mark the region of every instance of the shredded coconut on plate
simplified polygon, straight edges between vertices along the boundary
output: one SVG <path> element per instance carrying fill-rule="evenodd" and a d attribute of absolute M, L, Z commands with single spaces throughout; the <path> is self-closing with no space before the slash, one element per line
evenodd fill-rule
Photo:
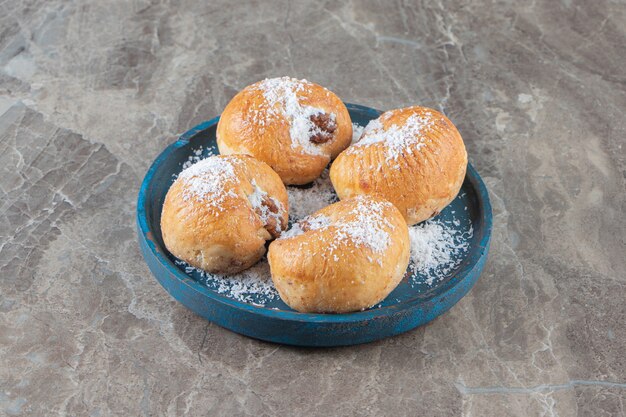
<path fill-rule="evenodd" d="M 467 232 L 449 227 L 441 220 L 430 220 L 409 228 L 409 233 L 411 245 L 411 263 L 408 270 L 419 273 L 427 277 L 423 282 L 430 286 L 442 280 L 446 275 L 457 267 L 462 260 L 461 254 L 467 252 L 473 233 L 471 224 Z M 453 224 L 458 227 L 461 222 L 457 219 L 453 219 Z"/>
<path fill-rule="evenodd" d="M 197 268 L 191 266 L 183 261 L 177 260 L 176 264 L 184 268 L 185 272 L 189 274 L 195 273 L 199 275 L 207 286 L 213 289 L 218 293 L 241 302 L 250 303 L 255 305 L 262 306 L 271 301 L 278 299 L 278 293 L 273 284 L 271 278 L 268 261 L 264 258 L 252 267 L 237 274 L 231 275 L 211 274 Z"/>
<path fill-rule="evenodd" d="M 214 155 L 213 149 L 207 148 L 208 155 L 204 155 L 205 149 L 201 146 L 192 150 L 192 153 L 184 163 L 183 162 L 182 168 L 183 170 L 188 168 L 192 165 L 206 158 L 206 157 Z"/>
<path fill-rule="evenodd" d="M 289 200 L 289 219 L 294 223 L 338 200 L 329 176 L 329 170 L 325 168 L 320 177 L 315 180 L 310 186 L 301 187 L 295 186 L 288 186 L 287 189 Z"/>
<path fill-rule="evenodd" d="M 323 109 L 301 104 L 297 92 L 310 91 L 312 84 L 305 79 L 301 80 L 289 77 L 281 77 L 279 78 L 265 79 L 258 84 L 268 105 L 266 112 L 262 112 L 256 116 L 260 119 L 263 113 L 272 116 L 278 113 L 285 116 L 290 125 L 290 135 L 292 143 L 292 148 L 299 149 L 307 154 L 314 155 L 323 155 L 323 150 L 310 141 L 312 136 L 325 133 L 311 120 L 313 116 L 325 114 Z M 336 115 L 331 112 L 329 116 L 333 123 L 336 119 Z M 262 120 L 254 120 L 259 122 Z"/>
<path fill-rule="evenodd" d="M 359 141 L 363 132 L 365 128 L 365 127 L 362 126 L 356 123 L 352 123 L 353 134 L 352 135 L 351 145 L 354 144 Z"/>

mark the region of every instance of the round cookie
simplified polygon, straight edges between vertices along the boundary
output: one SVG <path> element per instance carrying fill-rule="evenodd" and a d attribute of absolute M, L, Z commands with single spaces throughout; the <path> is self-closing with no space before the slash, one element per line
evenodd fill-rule
<path fill-rule="evenodd" d="M 235 273 L 254 265 L 264 254 L 266 241 L 276 237 L 287 227 L 288 213 L 288 199 L 286 190 L 278 175 L 266 164 L 246 155 L 213 156 L 203 160 L 182 171 L 167 193 L 162 210 L 161 227 L 164 244 L 173 255 L 193 266 L 214 273 Z"/>
<path fill-rule="evenodd" d="M 311 313 L 342 313 L 366 309 L 382 301 L 400 282 L 408 266 L 410 250 L 408 228 L 401 214 L 391 203 L 369 196 L 361 196 L 337 202 L 320 210 L 296 224 L 279 238 L 270 244 L 268 256 L 272 279 L 283 301 L 297 311 Z"/>
<path fill-rule="evenodd" d="M 352 135 L 352 125 L 348 111 L 343 103 L 334 93 L 319 85 L 307 81 L 286 77 L 262 80 L 245 88 L 234 97 L 225 108 L 220 118 L 217 129 L 217 143 L 221 154 L 249 154 L 271 166 L 278 174 L 285 184 L 306 184 L 317 178 L 330 161 L 350 144 Z"/>
<path fill-rule="evenodd" d="M 331 166 L 330 175 L 334 188 L 341 199 L 363 194 L 380 196 L 394 204 L 400 211 L 410 225 L 420 222 L 436 215 L 452 201 L 458 193 L 464 180 L 467 164 L 467 155 L 463 141 L 457 129 L 447 117 L 434 110 L 418 106 L 386 111 L 377 119 L 373 120 L 367 125 L 358 141 L 340 154 Z"/>

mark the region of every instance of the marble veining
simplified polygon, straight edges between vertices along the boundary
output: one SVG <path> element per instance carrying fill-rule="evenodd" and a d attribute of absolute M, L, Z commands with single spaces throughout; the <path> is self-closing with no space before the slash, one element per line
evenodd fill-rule
<path fill-rule="evenodd" d="M 464 416 L 626 416 L 626 148 L 626 7 L 622 1 L 536 0 L 531 2 L 441 1 L 292 1 L 244 2 L 173 0 L 94 1 L 24 0 L 0 2 L 0 416 L 206 415 L 217 416 L 331 415 Z M 138 251 L 134 227 L 135 200 L 142 177 L 154 157 L 180 134 L 201 121 L 215 117 L 238 90 L 259 79 L 282 75 L 306 78 L 328 87 L 346 101 L 386 109 L 419 103 L 445 112 L 457 125 L 467 145 L 470 160 L 488 184 L 494 209 L 493 247 L 484 273 L 474 289 L 449 312 L 430 324 L 394 338 L 362 346 L 330 349 L 305 349 L 274 345 L 241 337 L 202 320 L 172 300 L 150 275 Z"/>

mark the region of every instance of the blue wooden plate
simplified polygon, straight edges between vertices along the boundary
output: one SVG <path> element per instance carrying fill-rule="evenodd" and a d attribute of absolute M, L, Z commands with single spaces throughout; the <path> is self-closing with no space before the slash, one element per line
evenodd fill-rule
<path fill-rule="evenodd" d="M 492 213 L 487 191 L 479 175 L 470 164 L 459 196 L 434 220 L 455 232 L 456 243 L 464 249 L 454 251 L 452 262 L 435 271 L 421 271 L 410 268 L 402 282 L 380 305 L 365 311 L 346 314 L 309 314 L 296 312 L 288 307 L 277 297 L 262 302 L 250 296 L 245 303 L 231 297 L 213 281 L 205 279 L 198 271 L 192 271 L 179 264 L 164 247 L 160 227 L 160 215 L 165 196 L 174 179 L 186 162 L 211 154 L 218 154 L 215 135 L 218 117 L 190 129 L 160 154 L 147 172 L 139 192 L 137 210 L 138 236 L 142 253 L 152 273 L 171 296 L 199 315 L 223 327 L 248 336 L 272 342 L 304 346 L 334 346 L 364 343 L 400 334 L 430 321 L 447 311 L 465 295 L 478 279 L 486 261 L 492 226 Z M 347 104 L 353 122 L 363 126 L 380 114 L 377 110 L 354 104 Z"/>

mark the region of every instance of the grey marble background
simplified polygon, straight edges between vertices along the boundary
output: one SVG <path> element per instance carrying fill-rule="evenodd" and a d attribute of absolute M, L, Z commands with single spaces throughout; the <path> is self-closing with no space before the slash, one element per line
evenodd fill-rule
<path fill-rule="evenodd" d="M 248 416 L 451 416 L 623 416 L 626 412 L 626 58 L 626 4 L 622 1 L 547 0 L 523 1 L 301 1 L 118 1 L 6 0 L 0 3 L 0 415 L 137 416 L 177 415 Z M 452 310 L 429 325 L 388 340 L 357 347 L 316 350 L 278 346 L 245 338 L 207 323 L 173 301 L 151 276 L 139 253 L 134 228 L 135 197 L 144 174 L 154 157 L 180 134 L 197 123 L 216 116 L 238 89 L 261 78 L 287 74 L 309 79 L 329 87 L 347 101 L 384 109 L 419 103 L 441 109 L 460 127 L 472 162 L 487 182 L 494 207 L 495 227 L 488 266 L 475 288 Z"/>

